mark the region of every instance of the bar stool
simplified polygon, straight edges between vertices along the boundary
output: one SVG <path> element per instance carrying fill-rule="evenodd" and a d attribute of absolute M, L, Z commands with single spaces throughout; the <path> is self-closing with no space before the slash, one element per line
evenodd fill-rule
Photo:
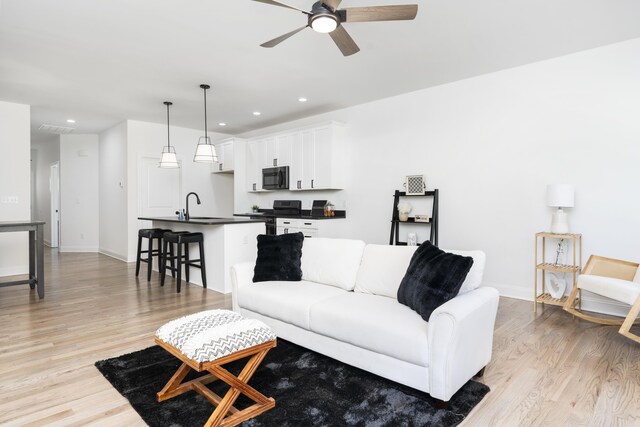
<path fill-rule="evenodd" d="M 163 244 L 160 274 L 161 272 L 161 285 L 163 287 L 167 269 L 176 273 L 177 287 L 177 293 L 181 292 L 181 278 L 182 266 L 185 265 L 185 276 L 187 283 L 189 280 L 189 267 L 195 267 L 200 269 L 203 287 L 207 289 L 203 235 L 202 233 L 182 232 L 166 232 L 163 236 Z M 200 259 L 191 260 L 189 256 L 189 244 L 198 242 Z M 173 245 L 177 245 L 177 251 L 174 256 Z M 166 265 L 169 261 L 169 266 Z"/>
<path fill-rule="evenodd" d="M 144 262 L 148 264 L 147 281 L 150 281 L 151 277 L 153 258 L 155 255 L 158 259 L 158 264 L 160 268 L 162 242 L 163 234 L 169 230 L 157 228 L 150 229 L 139 229 L 138 234 L 137 254 L 136 261 L 136 271 L 135 276 L 138 277 L 140 268 L 140 263 Z M 148 238 L 148 250 L 142 250 L 142 238 Z M 157 239 L 157 249 L 153 249 L 153 240 Z M 142 258 L 142 254 L 147 254 L 147 258 Z"/>

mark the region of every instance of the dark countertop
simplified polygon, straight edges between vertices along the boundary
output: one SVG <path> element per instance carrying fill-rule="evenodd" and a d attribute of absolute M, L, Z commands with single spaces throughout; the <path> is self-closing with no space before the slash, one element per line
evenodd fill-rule
<path fill-rule="evenodd" d="M 231 224 L 254 223 L 263 223 L 264 219 L 249 219 L 214 217 L 193 217 L 188 220 L 180 220 L 176 217 L 138 217 L 139 220 L 143 220 L 178 223 L 201 225 L 220 225 Z"/>
<path fill-rule="evenodd" d="M 261 217 L 270 218 L 281 218 L 300 219 L 319 220 L 342 219 L 346 218 L 346 212 L 336 210 L 336 216 L 332 217 L 318 216 L 312 216 L 309 210 L 303 210 L 301 215 L 274 214 L 271 210 L 260 211 L 256 213 L 246 213 L 234 214 L 234 216 L 241 217 L 250 217 L 257 218 Z"/>
<path fill-rule="evenodd" d="M 24 221 L 0 221 L 0 227 L 4 227 L 23 226 L 43 225 L 46 223 L 43 221 L 36 221 L 26 220 Z"/>

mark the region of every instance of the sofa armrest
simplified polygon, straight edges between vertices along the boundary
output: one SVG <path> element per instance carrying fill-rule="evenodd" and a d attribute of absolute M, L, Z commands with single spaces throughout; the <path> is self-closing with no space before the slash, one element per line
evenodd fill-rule
<path fill-rule="evenodd" d="M 231 267 L 232 295 L 232 310 L 239 313 L 238 296 L 238 291 L 240 287 L 253 283 L 254 268 L 255 264 L 254 262 L 246 262 L 242 263 L 236 264 Z"/>
<path fill-rule="evenodd" d="M 500 295 L 496 289 L 488 287 L 482 287 L 456 297 L 436 309 L 430 317 L 428 329 L 429 357 L 429 371 L 430 393 L 432 397 L 445 401 L 449 401 L 452 395 L 479 371 L 488 364 L 491 359 L 494 327 Z"/>

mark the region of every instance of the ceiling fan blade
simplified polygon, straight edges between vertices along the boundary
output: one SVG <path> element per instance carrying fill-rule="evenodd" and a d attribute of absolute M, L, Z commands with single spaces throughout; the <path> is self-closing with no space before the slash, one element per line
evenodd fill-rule
<path fill-rule="evenodd" d="M 260 2 L 271 5 L 278 6 L 291 9 L 296 10 L 308 15 L 309 14 L 308 12 L 298 8 L 278 2 L 274 0 L 253 0 L 259 2 Z"/>
<path fill-rule="evenodd" d="M 335 12 L 339 6 L 342 1 L 343 0 L 322 0 L 322 4 L 323 3 L 327 6 L 328 6 Z"/>
<path fill-rule="evenodd" d="M 338 27 L 333 31 L 329 33 L 329 34 L 344 56 L 349 56 L 361 51 L 357 45 L 342 25 L 338 25 Z"/>
<path fill-rule="evenodd" d="M 306 26 L 301 27 L 290 32 L 280 36 L 262 44 L 260 45 L 263 47 L 267 48 L 271 48 L 279 44 L 292 36 L 306 28 L 307 28 L 308 25 L 304 25 Z"/>
<path fill-rule="evenodd" d="M 344 22 L 360 22 L 381 21 L 404 20 L 412 20 L 417 16 L 418 4 L 414 5 L 403 5 L 381 6 L 347 8 L 342 10 L 346 15 Z"/>

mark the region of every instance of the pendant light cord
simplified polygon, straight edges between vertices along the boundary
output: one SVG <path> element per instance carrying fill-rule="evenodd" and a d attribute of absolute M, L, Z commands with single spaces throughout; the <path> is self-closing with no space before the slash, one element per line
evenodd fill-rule
<path fill-rule="evenodd" d="M 167 107 L 167 138 L 169 151 L 170 153 L 170 133 L 169 116 L 169 108 L 171 104 L 170 103 L 166 103 Z"/>
<path fill-rule="evenodd" d="M 204 105 L 205 123 L 205 138 L 207 138 L 207 106 L 206 93 L 207 89 L 205 86 L 204 91 Z M 208 144 L 208 139 L 206 139 L 206 140 Z"/>

